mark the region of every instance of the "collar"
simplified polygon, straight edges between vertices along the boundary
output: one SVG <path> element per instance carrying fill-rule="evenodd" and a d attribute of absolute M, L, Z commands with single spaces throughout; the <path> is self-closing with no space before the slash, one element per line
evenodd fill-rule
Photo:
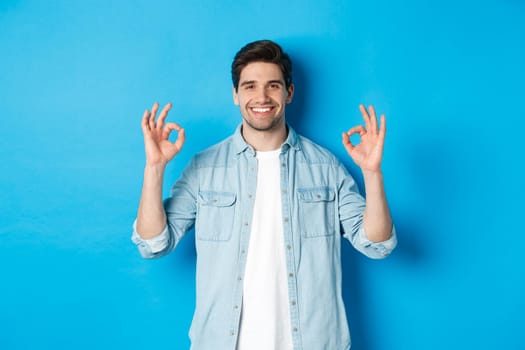
<path fill-rule="evenodd" d="M 255 151 L 244 139 L 241 132 L 242 124 L 240 124 L 236 129 L 236 130 L 232 137 L 234 141 L 232 141 L 235 154 L 239 154 L 247 150 L 253 155 L 255 155 Z M 288 130 L 288 135 L 281 147 L 281 151 L 283 152 L 291 148 L 296 150 L 300 150 L 300 143 L 299 138 L 297 134 L 294 129 L 287 124 L 286 126 Z"/>

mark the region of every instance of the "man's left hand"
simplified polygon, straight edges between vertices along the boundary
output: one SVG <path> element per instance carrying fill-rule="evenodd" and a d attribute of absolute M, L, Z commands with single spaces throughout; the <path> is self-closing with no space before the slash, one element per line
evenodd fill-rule
<path fill-rule="evenodd" d="M 345 148 L 350 156 L 357 165 L 361 168 L 363 172 L 379 172 L 382 158 L 386 129 L 386 123 L 384 113 L 380 118 L 380 124 L 378 129 L 377 117 L 373 106 L 369 106 L 368 112 L 364 105 L 360 105 L 359 107 L 365 122 L 365 128 L 361 125 L 353 127 L 342 134 L 342 141 Z M 357 133 L 360 137 L 360 141 L 357 145 L 353 145 L 349 137 Z"/>

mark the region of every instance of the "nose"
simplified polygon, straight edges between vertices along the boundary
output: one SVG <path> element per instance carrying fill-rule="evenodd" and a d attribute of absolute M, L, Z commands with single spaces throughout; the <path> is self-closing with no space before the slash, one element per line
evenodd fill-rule
<path fill-rule="evenodd" d="M 267 89 L 264 87 L 259 87 L 261 88 L 257 89 L 256 100 L 258 102 L 267 102 L 270 100 L 269 97 Z"/>

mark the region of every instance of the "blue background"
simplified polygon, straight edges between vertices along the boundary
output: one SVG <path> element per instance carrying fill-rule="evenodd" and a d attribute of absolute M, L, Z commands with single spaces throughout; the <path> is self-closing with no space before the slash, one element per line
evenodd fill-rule
<path fill-rule="evenodd" d="M 344 295 L 355 350 L 440 349 L 524 349 L 525 293 L 523 207 L 523 170 L 525 2 L 518 0 L 468 1 L 299 1 L 295 0 L 239 1 L 65 1 L 1 0 L 0 5 L 0 288 L 0 349 L 189 348 L 187 333 L 193 312 L 195 260 L 193 234 L 189 234 L 173 254 L 155 261 L 143 261 L 129 239 L 140 193 L 144 162 L 140 117 L 156 101 L 175 104 L 169 118 L 187 128 L 187 142 L 182 153 L 167 169 L 165 193 L 193 154 L 229 135 L 240 121 L 238 109 L 232 102 L 229 69 L 234 53 L 247 42 L 263 38 L 276 39 L 291 55 L 295 64 L 296 95 L 287 117 L 297 130 L 336 153 L 362 185 L 361 175 L 341 146 L 340 133 L 361 122 L 358 103 L 373 104 L 387 116 L 388 130 L 383 167 L 388 197 L 398 231 L 400 245 L 390 258 L 382 261 L 369 261 L 344 244 Z"/>

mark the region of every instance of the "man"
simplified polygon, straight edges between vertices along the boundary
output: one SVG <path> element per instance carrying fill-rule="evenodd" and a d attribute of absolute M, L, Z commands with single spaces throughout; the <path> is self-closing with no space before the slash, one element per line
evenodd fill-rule
<path fill-rule="evenodd" d="M 145 258 L 159 257 L 171 251 L 189 229 L 195 225 L 197 260 L 197 285 L 196 308 L 190 332 L 193 349 L 241 350 L 274 349 L 350 349 L 350 339 L 341 292 L 340 241 L 344 236 L 361 252 L 372 258 L 385 258 L 396 245 L 396 238 L 386 200 L 380 166 L 386 129 L 384 115 L 380 119 L 379 128 L 374 108 L 359 106 L 366 126 L 357 126 L 342 134 L 342 142 L 352 159 L 362 170 L 367 194 L 366 201 L 361 196 L 353 179 L 335 157 L 322 147 L 299 135 L 286 123 L 285 106 L 292 101 L 294 90 L 291 61 L 278 45 L 270 41 L 256 41 L 245 46 L 236 55 L 232 64 L 233 98 L 242 115 L 242 122 L 234 134 L 220 143 L 196 155 L 173 187 L 170 198 L 162 202 L 162 182 L 166 165 L 182 148 L 185 138 L 184 130 L 175 123 L 165 123 L 171 104 L 164 107 L 157 120 L 158 103 L 144 113 L 142 124 L 146 153 L 143 189 L 133 235 L 133 240 Z M 357 133 L 362 141 L 357 146 L 351 143 L 350 136 Z M 179 133 L 174 144 L 167 139 L 173 129 Z"/>

